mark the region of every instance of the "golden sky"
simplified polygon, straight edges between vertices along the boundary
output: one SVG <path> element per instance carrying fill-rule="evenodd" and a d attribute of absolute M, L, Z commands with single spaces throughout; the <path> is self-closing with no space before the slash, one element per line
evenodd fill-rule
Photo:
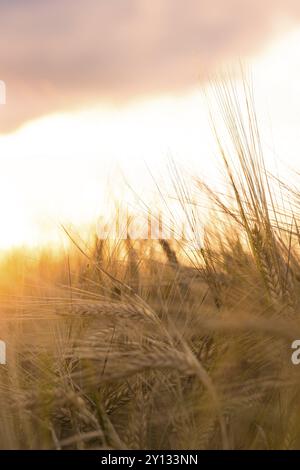
<path fill-rule="evenodd" d="M 282 165 L 299 167 L 300 59 L 300 2 L 292 0 L 214 0 L 206 1 L 152 0 L 0 0 L 0 79 L 6 82 L 7 104 L 0 107 L 0 211 L 1 219 L 0 248 L 22 243 L 33 244 L 59 237 L 58 223 L 63 222 L 82 224 L 95 219 L 107 204 L 107 194 L 123 198 L 122 180 L 123 176 L 142 196 L 151 190 L 151 177 L 147 171 L 148 166 L 159 182 L 164 179 L 166 158 L 171 155 L 192 173 L 197 172 L 213 181 L 217 179 L 214 144 L 210 136 L 206 111 L 201 95 L 201 87 L 205 86 L 207 77 L 225 63 L 234 62 L 239 56 L 247 60 L 252 70 L 267 159 L 272 163 L 275 155 L 279 171 Z"/>

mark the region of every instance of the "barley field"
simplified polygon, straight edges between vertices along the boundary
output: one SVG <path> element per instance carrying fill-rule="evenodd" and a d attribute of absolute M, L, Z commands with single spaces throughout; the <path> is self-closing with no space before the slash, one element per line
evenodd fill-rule
<path fill-rule="evenodd" d="M 219 115 L 227 130 L 226 146 L 215 128 L 226 185 L 226 193 L 217 193 L 197 176 L 184 181 L 175 165 L 171 165 L 171 178 L 194 240 L 161 239 L 157 240 L 105 240 L 94 237 L 87 247 L 69 233 L 70 249 L 64 252 L 49 248 L 40 250 L 20 249 L 11 251 L 0 259 L 0 339 L 7 344 L 7 364 L 0 366 L 0 449 L 300 449 L 300 369 L 291 362 L 292 342 L 300 337 L 300 265 L 299 248 L 300 238 L 299 215 L 300 193 L 272 174 L 265 166 L 251 88 L 246 80 L 242 100 L 237 99 L 233 85 L 215 87 Z M 203 200 L 210 215 L 198 244 L 197 237 Z"/>

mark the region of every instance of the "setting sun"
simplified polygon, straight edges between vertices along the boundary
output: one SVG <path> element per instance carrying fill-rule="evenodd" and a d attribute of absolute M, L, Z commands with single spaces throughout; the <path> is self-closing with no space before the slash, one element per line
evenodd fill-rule
<path fill-rule="evenodd" d="M 111 106 L 95 106 L 51 115 L 30 122 L 12 133 L 0 136 L 1 172 L 0 176 L 2 229 L 0 235 L 0 247 L 5 248 L 21 244 L 34 245 L 62 239 L 59 233 L 61 223 L 73 223 L 79 228 L 81 224 L 92 223 L 105 209 L 109 187 L 111 198 L 130 197 L 130 189 L 126 188 L 126 182 L 148 202 L 154 185 L 149 169 L 159 178 L 167 178 L 167 160 L 170 156 L 192 173 L 204 176 L 211 181 L 218 179 L 216 151 L 208 119 L 207 104 L 203 98 L 200 81 L 194 90 L 172 96 L 144 97 L 141 101 Z M 298 121 L 300 104 L 297 91 L 300 75 L 300 60 L 298 50 L 300 34 L 298 30 L 278 38 L 254 59 L 248 59 L 256 90 L 256 103 L 263 126 L 262 132 L 266 154 L 271 162 L 279 166 L 283 160 L 287 165 L 297 166 Z M 288 76 L 284 73 L 287 68 L 293 73 Z M 276 157 L 272 152 L 276 147 Z M 287 116 L 283 122 L 282 115 Z"/>

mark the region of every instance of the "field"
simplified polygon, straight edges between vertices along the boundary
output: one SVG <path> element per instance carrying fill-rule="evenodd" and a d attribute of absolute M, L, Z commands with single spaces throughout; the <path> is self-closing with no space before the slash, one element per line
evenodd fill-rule
<path fill-rule="evenodd" d="M 171 172 L 179 202 L 185 211 L 186 221 L 196 240 L 105 240 L 97 238 L 87 247 L 75 239 L 70 242 L 70 250 L 64 253 L 49 249 L 33 252 L 28 249 L 19 249 L 3 256 L 0 269 L 1 312 L 0 317 L 0 339 L 7 343 L 7 364 L 0 366 L 0 448 L 5 449 L 295 449 L 300 447 L 299 397 L 300 389 L 300 370 L 291 361 L 291 343 L 300 337 L 300 261 L 299 256 L 300 230 L 298 213 L 300 194 L 270 174 L 265 167 L 250 86 L 246 83 L 241 103 L 230 85 L 216 87 L 220 115 L 226 125 L 229 149 L 216 134 L 227 184 L 227 194 L 216 193 L 197 177 L 187 184 L 173 165 Z M 201 237 L 201 247 L 197 240 L 199 217 L 203 201 L 209 208 L 210 218 Z"/>

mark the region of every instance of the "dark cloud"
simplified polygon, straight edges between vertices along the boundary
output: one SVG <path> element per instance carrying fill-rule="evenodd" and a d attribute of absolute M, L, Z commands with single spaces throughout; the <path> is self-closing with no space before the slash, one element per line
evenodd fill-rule
<path fill-rule="evenodd" d="M 253 52 L 269 38 L 278 24 L 293 21 L 300 15 L 300 0 L 79 0 L 0 0 L 0 78 L 7 83 L 7 106 L 0 108 L 0 130 L 8 131 L 30 119 L 53 112 L 98 102 L 119 103 L 151 94 L 180 92 L 193 86 L 225 58 L 238 54 Z"/>

